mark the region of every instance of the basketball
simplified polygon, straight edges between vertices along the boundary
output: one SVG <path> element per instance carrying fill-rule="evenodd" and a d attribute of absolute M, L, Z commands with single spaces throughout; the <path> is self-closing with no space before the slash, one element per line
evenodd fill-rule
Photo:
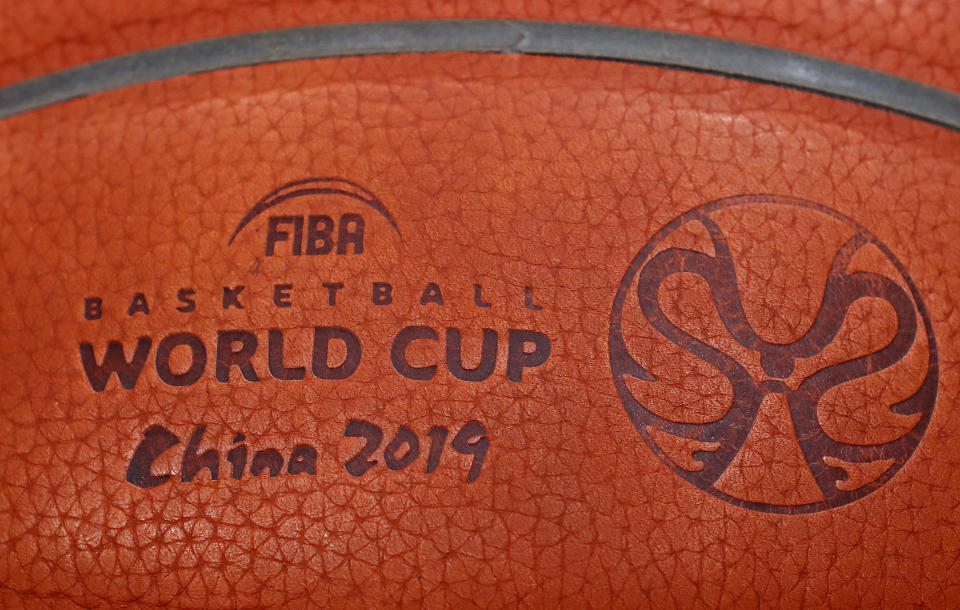
<path fill-rule="evenodd" d="M 949 3 L 636 3 L 224 2 L 147 3 L 34 1 L 0 7 L 0 606 L 5 608 L 754 607 L 956 607 L 960 597 L 960 102 L 959 9 Z"/>

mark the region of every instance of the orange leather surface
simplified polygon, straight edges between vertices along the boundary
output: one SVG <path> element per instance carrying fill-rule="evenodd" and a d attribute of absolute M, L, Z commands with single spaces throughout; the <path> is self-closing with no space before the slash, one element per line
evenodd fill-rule
<path fill-rule="evenodd" d="M 295 26 L 387 20 L 460 18 L 529 19 L 601 23 L 670 30 L 772 46 L 848 62 L 955 90 L 960 89 L 960 44 L 954 34 L 960 25 L 960 8 L 955 3 L 918 0 L 846 2 L 742 0 L 636 2 L 629 0 L 593 0 L 589 2 L 489 1 L 454 2 L 312 1 L 229 0 L 131 3 L 120 0 L 84 0 L 80 2 L 56 0 L 2 0 L 0 6 L 0 85 L 67 67 L 128 52 L 216 36 Z"/>
<path fill-rule="evenodd" d="M 941 127 L 803 92 L 651 67 L 544 57 L 446 54 L 296 62 L 181 77 L 91 96 L 0 121 L 0 606 L 145 606 L 230 607 L 514 606 L 952 606 L 959 597 L 960 394 L 960 207 L 960 136 Z M 610 323 L 618 288 L 638 253 L 678 217 L 715 200 L 758 192 L 813 202 L 839 216 L 788 206 L 731 207 L 712 216 L 730 243 L 747 319 L 767 342 L 789 344 L 813 324 L 836 253 L 860 225 L 891 253 L 866 247 L 848 266 L 893 283 L 921 324 L 896 367 L 844 384 L 823 399 L 817 417 L 828 434 L 868 448 L 913 426 L 889 406 L 912 394 L 930 372 L 931 323 L 939 366 L 934 409 L 915 451 L 888 480 L 860 499 L 793 515 L 767 509 L 819 502 L 781 394 L 772 394 L 716 494 L 677 475 L 698 468 L 688 442 L 632 424 L 611 369 Z M 36 39 L 5 46 L 7 81 L 93 56 L 216 33 L 292 23 L 296 9 L 216 11 L 139 18 L 108 2 L 70 29 L 38 18 L 45 5 L 23 3 L 4 27 L 36 24 Z M 622 314 L 630 356 L 659 376 L 656 383 L 630 380 L 631 391 L 662 418 L 706 423 L 724 415 L 732 399 L 726 378 L 644 326 L 645 312 L 628 303 Z M 937 42 L 897 51 L 898 30 L 861 25 L 839 35 L 835 55 L 951 86 L 953 55 Z M 668 319 L 728 353 L 758 380 L 776 368 L 728 337 L 702 280 L 687 271 L 663 283 L 656 294 Z M 890 303 L 873 297 L 851 309 L 833 347 L 797 364 L 794 382 L 830 364 L 881 349 L 904 323 Z M 267 257 L 268 214 L 364 216 L 363 254 L 294 255 L 293 219 Z M 828 32 L 798 12 L 729 20 L 699 8 L 705 15 L 685 18 L 691 29 L 772 43 L 774 23 L 799 21 L 781 34 L 814 47 Z M 397 224 L 359 200 L 368 195 L 315 194 L 281 204 L 230 237 L 251 207 L 274 189 L 308 177 L 337 177 L 370 190 Z M 364 350 L 355 372 L 344 380 L 320 379 L 310 360 L 315 327 L 348 328 Z M 158 343 L 176 332 L 199 336 L 208 356 L 201 376 L 180 388 L 162 379 L 156 364 Z M 84 363 L 84 343 L 100 362 L 111 340 L 121 343 L 129 360 L 141 336 L 153 341 L 142 372 L 130 390 L 113 374 L 98 392 Z M 152 426 L 161 426 L 181 442 L 155 460 L 150 474 L 173 476 L 150 489 L 130 483 L 131 458 Z M 443 347 L 453 328 L 462 331 L 463 368 L 477 366 L 483 328 L 497 332 L 495 369 L 480 382 L 452 376 Z M 227 454 L 241 432 L 250 453 L 275 448 L 284 460 L 280 475 L 232 478 Z M 247 330 L 260 342 L 251 362 L 257 382 L 236 365 L 215 373 L 218 331 Z M 550 339 L 550 357 L 511 380 L 509 331 L 532 330 Z M 413 366 L 439 365 L 431 380 L 405 378 L 391 362 L 391 344 L 401 327 L 435 328 L 438 338 L 411 343 L 405 358 Z M 384 430 L 375 465 L 358 477 L 344 467 L 363 443 L 345 432 L 351 420 L 368 421 Z M 490 449 L 471 483 L 472 453 L 455 450 L 453 438 L 471 420 L 482 424 Z M 389 468 L 383 449 L 402 427 L 420 439 L 420 455 L 409 467 Z M 181 456 L 201 425 L 198 452 L 219 451 L 219 477 L 203 469 L 186 483 Z M 642 23 L 632 10 L 549 11 L 528 7 L 522 15 Z M 717 255 L 702 221 L 662 245 Z M 870 467 L 850 470 L 835 486 L 862 489 L 888 468 L 879 454 Z M 290 474 L 287 460 L 300 445 L 316 450 L 316 473 Z M 426 473 L 430 429 L 449 430 L 436 470 Z M 168 354 L 172 374 L 186 375 L 190 352 L 183 345 Z M 415 16 L 362 5 L 344 19 Z M 285 345 L 280 366 L 268 354 L 269 330 L 282 330 Z M 926 8 L 898 24 L 947 28 Z M 392 304 L 374 304 L 375 282 L 391 283 Z M 843 30 L 844 10 L 820 18 Z M 336 364 L 347 354 L 335 340 L 329 362 Z M 240 285 L 238 309 L 223 293 Z M 301 366 L 302 380 L 276 374 Z M 100 299 L 94 320 L 85 299 Z M 826 464 L 856 461 L 854 451 Z M 330 283 L 343 283 L 330 306 Z"/>

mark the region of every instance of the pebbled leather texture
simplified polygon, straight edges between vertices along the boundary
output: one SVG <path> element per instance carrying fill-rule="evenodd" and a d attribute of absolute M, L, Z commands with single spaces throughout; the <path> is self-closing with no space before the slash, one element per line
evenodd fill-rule
<path fill-rule="evenodd" d="M 960 445 L 960 306 L 960 171 L 960 136 L 939 126 L 809 93 L 662 68 L 560 58 L 453 54 L 302 61 L 185 76 L 98 94 L 0 121 L 0 603 L 4 607 L 369 607 L 906 606 L 951 607 L 960 596 Z M 424 5 L 307 8 L 294 3 L 152 9 L 111 2 L 59 5 L 37 2 L 4 6 L 0 77 L 5 83 L 99 57 L 212 35 L 307 23 L 441 16 L 525 17 L 608 22 L 684 30 L 812 52 L 956 89 L 952 6 L 943 2 L 890 7 L 702 5 L 432 8 Z M 815 417 L 829 436 L 864 449 L 831 456 L 839 482 L 864 496 L 811 511 L 784 509 L 822 501 L 801 449 L 784 394 L 770 393 L 742 440 L 731 470 L 707 492 L 694 474 L 715 440 L 685 438 L 668 425 L 649 430 L 624 409 L 626 391 L 664 421 L 701 425 L 722 418 L 736 401 L 723 370 L 658 332 L 636 298 L 623 307 L 624 349 L 656 382 L 632 368 L 621 389 L 611 348 L 611 317 L 622 281 L 629 296 L 640 290 L 627 269 L 679 217 L 717 200 L 754 193 L 812 202 L 811 207 L 729 207 L 715 214 L 721 242 L 702 219 L 670 235 L 650 258 L 672 246 L 717 259 L 717 244 L 729 243 L 746 319 L 765 342 L 784 345 L 805 335 L 819 311 L 837 251 L 862 227 L 877 244 L 858 253 L 848 266 L 905 298 L 901 307 L 873 296 L 848 312 L 833 348 L 798 362 L 794 379 L 735 341 L 706 282 L 687 267 L 651 293 L 673 325 L 738 362 L 754 378 L 796 384 L 815 370 L 884 348 L 912 315 L 919 322 L 894 370 L 880 366 L 824 396 Z M 362 215 L 364 250 L 308 256 L 292 217 Z M 363 347 L 356 370 L 344 379 L 320 379 L 313 356 L 316 326 L 348 329 Z M 84 343 L 102 361 L 109 341 L 121 342 L 129 361 L 141 337 L 152 338 L 144 370 L 128 390 L 114 373 L 98 392 L 83 358 Z M 201 377 L 178 387 L 160 374 L 158 344 L 173 333 L 196 335 L 208 354 Z M 463 369 L 479 366 L 485 328 L 498 336 L 494 369 L 479 382 L 456 377 L 445 359 L 452 328 L 462 332 Z M 180 441 L 157 457 L 146 474 L 172 476 L 149 489 L 130 481 L 135 452 L 155 425 Z M 920 439 L 886 480 L 879 452 L 870 467 L 842 466 L 921 421 Z M 247 330 L 260 342 L 250 362 L 258 382 L 236 364 L 216 372 L 218 331 Z M 347 180 L 281 203 L 237 232 L 244 215 L 278 188 L 312 177 Z M 281 471 L 234 478 L 226 452 L 242 443 L 253 453 L 274 448 L 283 458 Z M 409 343 L 407 364 L 439 369 L 426 381 L 399 374 L 391 347 L 399 329 L 413 326 L 435 328 L 436 338 Z M 547 360 L 512 370 L 510 331 L 541 332 L 551 343 Z M 930 378 L 935 343 L 937 372 L 928 416 L 891 410 Z M 420 457 L 405 467 L 384 455 L 403 427 L 419 439 Z M 195 452 L 219 451 L 218 478 L 203 467 L 187 482 L 185 452 L 201 426 Z M 354 460 L 366 425 L 384 431 L 372 468 Z M 291 474 L 294 452 L 302 445 L 316 450 L 316 473 Z M 168 352 L 171 375 L 189 375 L 190 351 L 184 344 Z M 427 473 L 431 429 L 449 430 L 435 469 Z M 290 216 L 270 256 L 268 216 Z M 270 330 L 284 331 L 281 363 L 269 353 Z M 392 285 L 392 304 L 376 304 L 376 281 Z M 349 361 L 349 348 L 334 340 L 329 364 Z M 490 447 L 473 481 L 477 442 L 485 437 Z M 485 431 L 453 438 L 473 420 Z M 330 283 L 343 283 L 332 306 Z"/>

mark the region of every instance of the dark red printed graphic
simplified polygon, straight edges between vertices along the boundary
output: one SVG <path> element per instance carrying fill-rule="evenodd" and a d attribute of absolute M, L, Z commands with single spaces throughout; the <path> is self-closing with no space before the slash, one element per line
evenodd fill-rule
<path fill-rule="evenodd" d="M 364 248 L 365 219 L 363 215 L 355 213 L 331 214 L 304 214 L 288 212 L 283 214 L 270 216 L 267 220 L 264 255 L 270 257 L 283 254 L 299 256 L 363 254 Z M 303 179 L 288 183 L 272 191 L 255 203 L 240 221 L 229 238 L 228 246 L 232 244 L 241 232 L 262 214 L 290 201 L 313 197 L 340 196 L 360 203 L 388 221 L 393 231 L 399 236 L 399 228 L 396 221 L 388 209 L 371 191 L 349 180 L 333 177 Z"/>
<path fill-rule="evenodd" d="M 937 395 L 938 357 L 932 326 L 916 287 L 895 255 L 866 229 L 825 207 L 789 198 L 759 195 L 728 198 L 693 209 L 661 228 L 634 258 L 622 281 L 613 308 L 610 331 L 610 359 L 617 388 L 629 416 L 644 440 L 674 471 L 704 491 L 744 508 L 777 513 L 809 513 L 844 505 L 877 490 L 905 465 L 928 427 Z"/>
<path fill-rule="evenodd" d="M 318 476 L 318 462 L 331 458 L 318 449 L 323 443 L 300 443 L 288 449 L 257 446 L 257 441 L 238 431 L 223 438 L 208 434 L 207 425 L 196 425 L 190 434 L 181 436 L 164 426 L 157 423 L 144 430 L 127 466 L 126 481 L 139 488 L 151 489 L 167 483 L 192 483 L 230 479 L 241 480 L 296 475 Z M 382 463 L 389 471 L 398 472 L 413 466 L 418 459 L 423 472 L 430 476 L 444 461 L 448 466 L 461 461 L 457 456 L 467 456 L 465 481 L 472 484 L 479 477 L 491 443 L 486 427 L 473 419 L 454 431 L 440 425 L 434 425 L 421 435 L 406 426 L 399 427 L 383 448 L 384 429 L 369 421 L 353 419 L 348 422 L 343 432 L 343 438 L 358 438 L 362 441 L 342 466 L 352 477 L 361 477 Z M 452 449 L 444 454 L 446 445 Z"/>

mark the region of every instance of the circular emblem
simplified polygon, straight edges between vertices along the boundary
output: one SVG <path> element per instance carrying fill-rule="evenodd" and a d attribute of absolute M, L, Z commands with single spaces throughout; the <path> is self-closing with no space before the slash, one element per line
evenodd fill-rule
<path fill-rule="evenodd" d="M 844 505 L 871 493 L 888 481 L 908 461 L 928 426 L 937 394 L 938 362 L 935 338 L 927 311 L 908 273 L 890 250 L 861 225 L 822 206 L 790 198 L 758 195 L 726 198 L 689 211 L 663 227 L 636 255 L 623 278 L 613 306 L 610 330 L 610 360 L 618 392 L 635 427 L 652 450 L 681 477 L 710 494 L 751 510 L 779 513 L 810 513 Z"/>

